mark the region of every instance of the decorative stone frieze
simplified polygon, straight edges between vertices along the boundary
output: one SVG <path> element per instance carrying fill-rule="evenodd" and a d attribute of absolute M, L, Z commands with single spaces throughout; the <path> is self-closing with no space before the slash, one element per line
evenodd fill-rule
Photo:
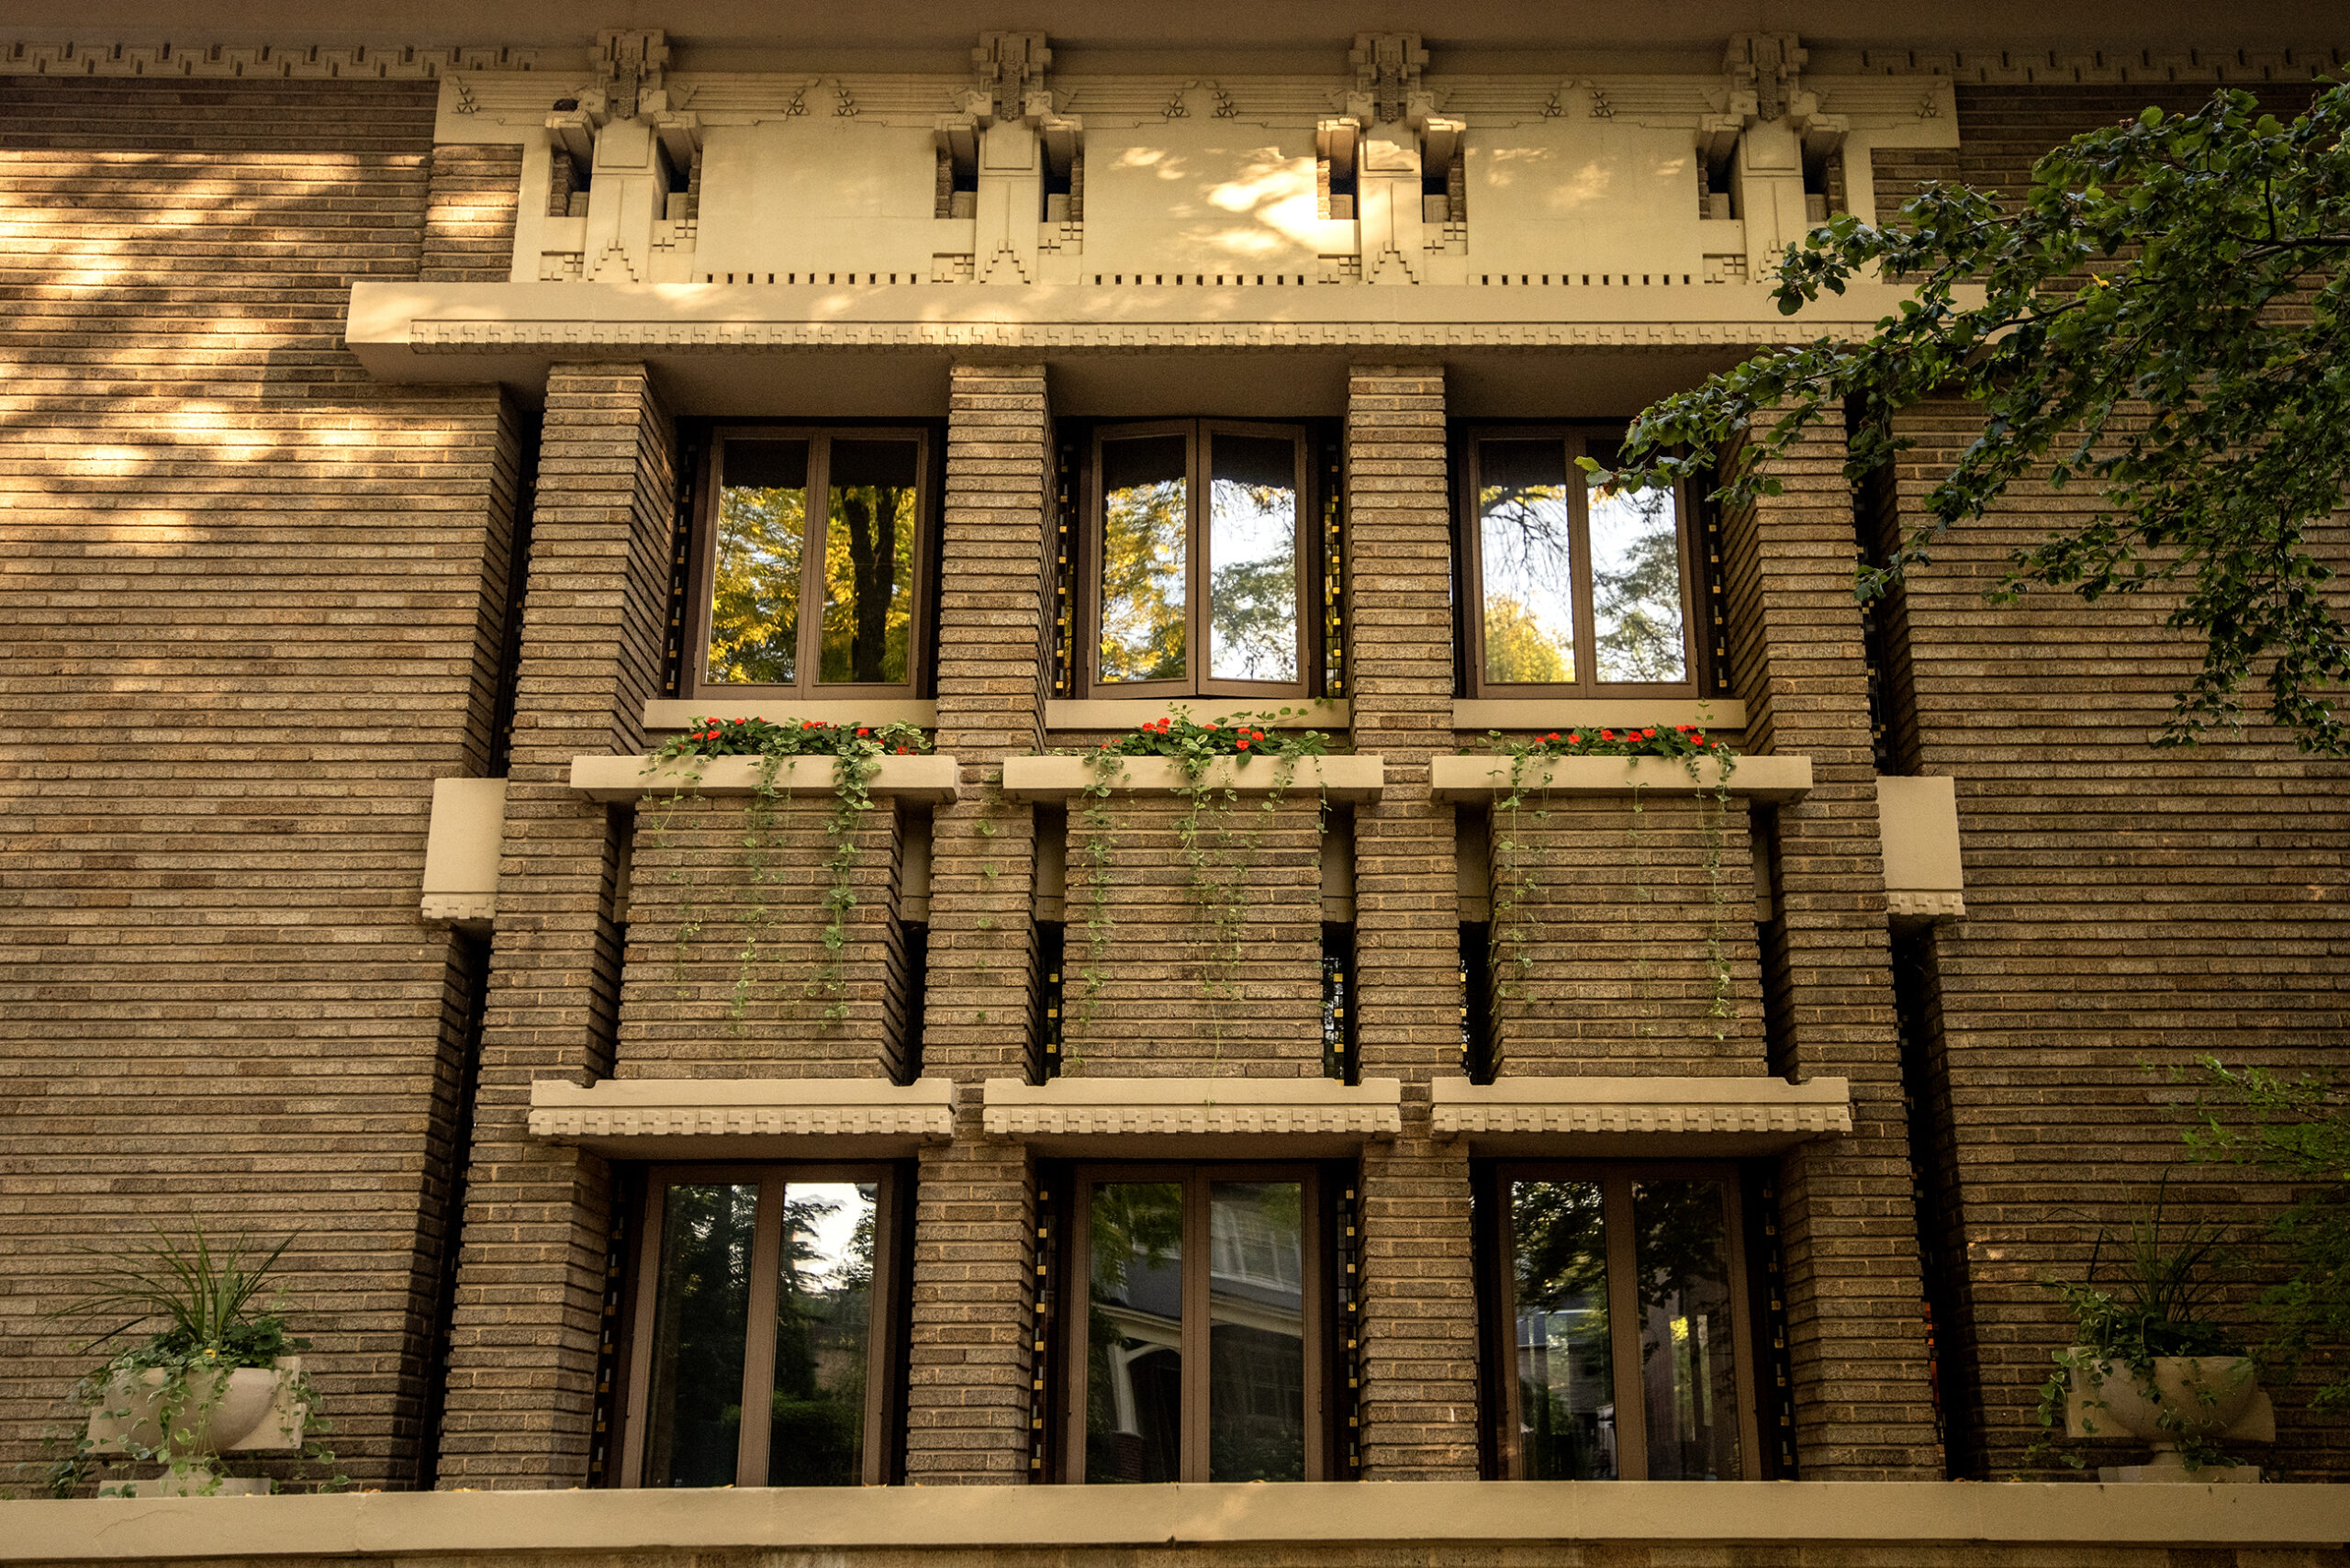
<path fill-rule="evenodd" d="M 1438 1138 L 1464 1137 L 1497 1152 L 1623 1153 L 1625 1140 L 1674 1140 L 1676 1152 L 1695 1152 L 1686 1140 L 1703 1140 L 1708 1152 L 1748 1154 L 1775 1150 L 1805 1139 L 1851 1131 L 1850 1084 L 1842 1078 L 1820 1078 L 1796 1084 L 1775 1077 L 1566 1076 L 1504 1077 L 1488 1085 L 1439 1078 L 1432 1083 L 1434 1130 Z"/>
<path fill-rule="evenodd" d="M 758 1158 L 906 1154 L 927 1143 L 944 1143 L 953 1133 L 957 1093 L 952 1081 L 932 1079 L 897 1086 L 880 1079 L 615 1079 L 584 1086 L 562 1080 L 542 1080 L 532 1084 L 528 1128 L 533 1138 L 579 1145 L 626 1158 Z"/>
<path fill-rule="evenodd" d="M 1198 1157 L 1214 1154 L 1226 1143 L 1279 1140 L 1281 1151 L 1301 1155 L 1396 1136 L 1401 1127 L 1401 1084 L 1394 1079 L 1372 1078 L 1352 1086 L 1328 1079 L 1062 1077 L 1039 1086 L 1002 1078 L 985 1081 L 982 1123 L 988 1136 L 1018 1139 L 1055 1152 L 1107 1154 L 1163 1148 L 1170 1138 Z"/>

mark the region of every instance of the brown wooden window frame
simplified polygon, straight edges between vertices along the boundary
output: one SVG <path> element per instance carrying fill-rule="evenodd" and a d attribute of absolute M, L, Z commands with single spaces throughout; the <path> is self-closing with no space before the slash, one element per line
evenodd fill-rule
<path fill-rule="evenodd" d="M 1321 693 L 1322 612 L 1318 543 L 1322 530 L 1312 431 L 1303 421 L 1262 421 L 1214 418 L 1104 421 L 1087 434 L 1082 559 L 1074 565 L 1079 619 L 1074 675 L 1082 695 L 1097 699 L 1137 698 L 1232 697 L 1303 700 Z M 1296 566 L 1297 680 L 1282 682 L 1210 678 L 1205 672 L 1209 649 L 1210 515 L 1207 510 L 1214 439 L 1218 432 L 1259 439 L 1285 438 L 1294 442 L 1297 498 L 1293 544 Z M 1187 437 L 1186 677 L 1181 679 L 1109 682 L 1099 676 L 1104 514 L 1102 449 L 1104 442 L 1175 434 Z"/>
<path fill-rule="evenodd" d="M 1304 1480 L 1336 1480 L 1330 1428 L 1328 1278 L 1328 1236 L 1321 1170 L 1312 1162 L 1170 1162 L 1082 1163 L 1070 1170 L 1067 1260 L 1058 1361 L 1064 1396 L 1060 1481 L 1085 1484 L 1089 1395 L 1089 1307 L 1092 1263 L 1091 1191 L 1097 1184 L 1180 1183 L 1184 1193 L 1181 1357 L 1182 1384 L 1181 1483 L 1205 1482 L 1210 1473 L 1209 1297 L 1213 1254 L 1208 1198 L 1215 1182 L 1299 1182 L 1304 1349 Z"/>
<path fill-rule="evenodd" d="M 768 1409 L 774 1384 L 775 1321 L 780 1269 L 784 1191 L 793 1184 L 875 1182 L 874 1276 L 871 1281 L 861 1484 L 889 1484 L 898 1465 L 903 1406 L 899 1350 L 904 1336 L 904 1269 L 900 1169 L 889 1162 L 663 1163 L 643 1167 L 642 1218 L 632 1252 L 620 1405 L 622 1414 L 619 1466 L 610 1485 L 644 1489 L 655 1338 L 666 1193 L 672 1184 L 755 1185 L 759 1188 L 747 1301 L 743 1409 L 734 1485 L 767 1486 L 770 1423 L 747 1419 L 747 1411 Z"/>
<path fill-rule="evenodd" d="M 1741 1474 L 1732 1479 L 1765 1479 L 1756 1365 L 1761 1350 L 1749 1274 L 1744 1184 L 1740 1167 L 1729 1161 L 1607 1161 L 1513 1159 L 1493 1161 L 1487 1184 L 1499 1208 L 1485 1267 L 1489 1319 L 1483 1339 L 1500 1362 L 1485 1383 L 1495 1407 L 1486 1413 L 1494 1473 L 1499 1479 L 1525 1479 L 1525 1459 L 1519 1444 L 1522 1397 L 1516 1366 L 1516 1237 L 1511 1192 L 1516 1182 L 1588 1182 L 1600 1186 L 1607 1251 L 1607 1294 L 1618 1475 L 1623 1480 L 1647 1480 L 1646 1403 L 1635 1392 L 1642 1387 L 1631 1188 L 1641 1181 L 1710 1181 L 1723 1188 L 1725 1236 Z"/>
<path fill-rule="evenodd" d="M 1697 699 L 1711 692 L 1703 677 L 1707 640 L 1699 634 L 1698 543 L 1688 486 L 1675 485 L 1673 496 L 1681 601 L 1684 679 L 1675 682 L 1602 682 L 1598 679 L 1587 488 L 1574 462 L 1595 448 L 1619 445 L 1627 427 L 1617 423 L 1482 425 L 1461 430 L 1454 446 L 1458 471 L 1458 541 L 1463 588 L 1460 618 L 1465 695 L 1488 700 Z M 1561 441 L 1566 462 L 1576 680 L 1570 682 L 1500 682 L 1486 678 L 1480 495 L 1482 446 L 1489 441 Z"/>
<path fill-rule="evenodd" d="M 771 424 L 728 422 L 711 428 L 694 508 L 689 633 L 680 657 L 679 697 L 694 700 L 811 700 L 912 698 L 924 689 L 931 655 L 934 521 L 939 508 L 934 431 L 922 425 Z M 890 683 L 820 681 L 822 591 L 822 532 L 829 519 L 829 448 L 833 440 L 911 441 L 917 442 L 915 531 L 906 681 Z M 807 522 L 811 537 L 803 540 L 796 666 L 800 676 L 792 683 L 734 683 L 711 680 L 708 675 L 709 642 L 713 613 L 718 511 L 724 487 L 723 453 L 728 441 L 806 441 L 810 442 Z"/>

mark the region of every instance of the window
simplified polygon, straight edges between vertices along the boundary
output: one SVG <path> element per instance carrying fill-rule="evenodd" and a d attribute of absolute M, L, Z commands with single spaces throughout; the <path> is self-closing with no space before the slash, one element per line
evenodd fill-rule
<path fill-rule="evenodd" d="M 1304 697 L 1311 678 L 1306 444 L 1297 428 L 1202 420 L 1107 427 L 1094 436 L 1088 685 L 1100 697 L 1215 694 Z"/>
<path fill-rule="evenodd" d="M 1487 1385 L 1497 1396 L 1494 1470 L 1508 1479 L 1696 1480 L 1761 1478 L 1737 1180 L 1725 1167 L 1591 1167 L 1501 1166 L 1486 1189 L 1500 1210 L 1498 1257 L 1487 1259 L 1489 1295 L 1495 1306 L 1487 1343 L 1497 1353 Z"/>
<path fill-rule="evenodd" d="M 928 449 L 925 431 L 901 430 L 799 431 L 737 429 L 716 432 L 699 525 L 701 594 L 690 672 L 697 694 L 910 694 L 918 681 L 923 657 Z"/>
<path fill-rule="evenodd" d="M 655 1168 L 648 1181 L 632 1319 L 621 1484 L 657 1487 L 878 1484 L 889 1481 L 895 1464 L 894 1341 L 898 1337 L 897 1183 L 887 1167 Z"/>
<path fill-rule="evenodd" d="M 1118 1167 L 1080 1172 L 1074 1185 L 1072 1280 L 1082 1285 L 1085 1311 L 1066 1320 L 1061 1357 L 1067 1390 L 1066 1478 L 1095 1484 L 1319 1480 L 1328 1472 L 1327 1423 L 1324 1416 L 1323 1236 L 1318 1181 L 1308 1168 L 1237 1167 Z"/>
<path fill-rule="evenodd" d="M 1467 443 L 1464 539 L 1467 658 L 1471 691 L 1477 695 L 1567 696 L 1693 694 L 1695 690 L 1690 565 L 1678 496 L 1671 490 L 1628 492 L 1589 489 L 1575 459 L 1588 456 L 1606 467 L 1616 459 L 1616 440 L 1574 430 L 1483 431 Z"/>

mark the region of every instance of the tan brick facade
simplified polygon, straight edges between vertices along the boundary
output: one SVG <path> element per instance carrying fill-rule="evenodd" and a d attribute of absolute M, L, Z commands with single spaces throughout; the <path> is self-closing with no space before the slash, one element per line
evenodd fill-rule
<path fill-rule="evenodd" d="M 504 1490 L 587 1485 L 615 1435 L 598 1417 L 612 1232 L 635 1168 L 528 1132 L 534 1081 L 947 1079 L 961 1094 L 953 1137 L 899 1157 L 912 1183 L 901 1479 L 915 1485 L 1002 1486 L 1045 1479 L 1035 1397 L 1058 1326 L 1035 1315 L 1061 1161 L 983 1130 L 984 1084 L 1040 1074 L 1039 870 L 1065 850 L 1068 1077 L 1319 1079 L 1324 865 L 1314 795 L 1242 795 L 1205 838 L 1215 875 L 1243 877 L 1228 976 L 1192 895 L 1180 798 L 1115 791 L 1097 953 L 1081 801 L 1057 847 L 1002 783 L 1004 760 L 1099 737 L 1047 726 L 1063 525 L 1056 420 L 1102 416 L 1104 354 L 987 348 L 842 355 L 844 397 L 912 422 L 946 409 L 935 572 L 935 748 L 961 764 L 952 804 L 886 803 L 862 823 L 837 996 L 822 983 L 826 798 L 599 804 L 570 787 L 574 757 L 643 754 L 671 640 L 681 419 L 831 418 L 760 379 L 800 350 L 730 344 L 693 360 L 585 347 L 518 381 L 406 386 L 372 375 L 343 340 L 353 284 L 503 286 L 540 197 L 520 188 L 535 147 L 453 142 L 433 81 L 8 78 L 1 117 L 1 491 L 9 517 L 0 953 L 17 980 L 0 1026 L 11 1096 L 0 1124 L 0 1324 L 24 1350 L 0 1377 L 0 1462 L 31 1462 L 84 1359 L 46 1318 L 95 1245 L 188 1215 L 296 1242 L 287 1261 L 344 1467 L 365 1486 Z M 2020 491 L 1877 613 L 1893 767 L 1957 779 L 1968 913 L 1926 935 L 1891 932 L 1880 852 L 1863 623 L 1850 589 L 1855 538 L 1917 522 L 1932 470 L 1970 439 L 1968 409 L 1928 405 L 1904 420 L 1919 448 L 1855 510 L 1836 439 L 1813 440 L 1777 465 L 1785 491 L 1719 521 L 1729 666 L 1747 755 L 1809 759 L 1810 792 L 1769 807 L 1674 793 L 1535 799 L 1515 831 L 1540 884 L 1494 1011 L 1497 1075 L 1845 1078 L 1853 1130 L 1743 1164 L 1776 1190 L 1795 1464 L 1804 1480 L 1991 1478 L 2023 1463 L 2035 1390 L 2068 1328 L 2040 1277 L 2072 1266 L 2177 1157 L 2186 1094 L 2165 1073 L 2208 1053 L 2288 1068 L 2323 1060 L 2343 1028 L 2344 773 L 2259 727 L 2192 753 L 2145 745 L 2192 654 L 2160 625 L 2169 600 L 1981 602 L 2005 555 L 2087 503 Z M 1483 744 L 1456 722 L 1457 438 L 1519 375 L 1528 420 L 1587 412 L 1530 370 L 1583 350 L 1458 357 L 1363 328 L 1337 395 L 1271 339 L 1245 372 L 1342 411 L 1346 750 L 1384 758 L 1383 792 L 1351 810 L 1356 1078 L 1402 1081 L 1402 1132 L 1324 1157 L 1354 1216 L 1359 1317 L 1335 1320 L 1363 1480 L 1475 1481 L 1493 1423 L 1468 1142 L 1437 1136 L 1432 1086 L 1461 1076 L 1460 812 L 1431 793 L 1430 758 Z M 2014 184 L 2053 138 L 2193 91 L 1964 86 L 1960 148 L 1877 148 L 1878 211 L 1930 176 Z M 478 946 L 417 914 L 433 780 L 505 772 L 508 794 L 476 1058 L 469 1055 Z M 2350 1439 L 2307 1406 L 2307 1379 L 2276 1394 L 2281 1442 L 2259 1460 L 2306 1479 L 2350 1468 Z M 2182 1167 L 2170 1191 L 2199 1214 L 2257 1216 L 2280 1194 L 2245 1172 Z M 904 846 L 930 840 L 924 990 L 910 993 Z M 1506 1548 L 1527 1563 L 1712 1561 L 1676 1547 Z M 1211 364 L 1189 383 L 1256 410 L 1264 393 Z M 1191 1545 L 1189 1562 L 1292 1559 Z"/>

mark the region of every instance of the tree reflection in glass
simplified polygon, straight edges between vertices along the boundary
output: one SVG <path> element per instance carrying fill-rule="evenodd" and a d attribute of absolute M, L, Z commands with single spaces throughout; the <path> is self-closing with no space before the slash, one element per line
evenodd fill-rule
<path fill-rule="evenodd" d="M 1570 511 L 1565 448 L 1560 440 L 1496 440 L 1480 442 L 1478 457 L 1479 555 L 1482 579 L 1484 679 L 1496 683 L 1567 683 L 1576 680 Z"/>
<path fill-rule="evenodd" d="M 666 1189 L 655 1318 L 646 1485 L 687 1487 L 730 1485 L 735 1484 L 749 1302 L 750 1265 L 759 1194 L 756 1185 L 677 1184 Z"/>
<path fill-rule="evenodd" d="M 1511 1213 L 1516 1308 L 1515 1330 L 1519 1396 L 1519 1474 L 1526 1479 L 1560 1480 L 1617 1479 L 1618 1469 L 1607 1297 L 1606 1228 L 1600 1183 L 1590 1182 L 1520 1182 L 1512 1184 Z"/>
<path fill-rule="evenodd" d="M 1649 1479 L 1660 1480 L 1738 1478 L 1741 1476 L 1724 1188 L 1712 1181 L 1651 1181 L 1634 1184 L 1635 1263 L 1639 1300 L 1643 1407 L 1646 1417 Z"/>
<path fill-rule="evenodd" d="M 1090 1482 L 1172 1483 L 1181 1478 L 1182 1188 L 1175 1182 L 1112 1182 L 1092 1187 L 1089 1215 L 1091 1260 L 1088 1304 L 1086 1478 Z"/>
<path fill-rule="evenodd" d="M 1674 495 L 1668 488 L 1628 492 L 1595 487 L 1588 491 L 1597 680 L 1605 683 L 1673 683 L 1686 678 L 1682 577 Z M 1616 463 L 1615 448 L 1594 448 L 1593 456 L 1606 467 Z"/>
<path fill-rule="evenodd" d="M 1102 447 L 1103 504 L 1099 679 L 1106 683 L 1183 678 L 1187 673 L 1188 441 L 1180 434 L 1104 441 Z"/>
<path fill-rule="evenodd" d="M 1304 1343 L 1302 1186 L 1292 1182 L 1214 1182 L 1210 1185 L 1209 1480 L 1213 1482 L 1286 1481 L 1304 1479 Z"/>
<path fill-rule="evenodd" d="M 828 683 L 899 684 L 907 681 L 913 594 L 913 554 L 917 525 L 919 444 L 912 440 L 832 440 L 829 449 L 829 498 L 824 564 L 825 595 L 820 637 L 819 680 Z"/>
<path fill-rule="evenodd" d="M 778 1301 L 767 1484 L 773 1485 L 844 1485 L 862 1484 L 877 1191 L 872 1183 L 793 1183 L 789 1188 L 784 1215 Z"/>
<path fill-rule="evenodd" d="M 796 679 L 799 619 L 805 541 L 809 446 L 808 442 L 731 440 L 722 446 L 723 475 L 718 507 L 711 619 L 704 675 L 709 681 L 744 684 L 787 684 Z"/>
<path fill-rule="evenodd" d="M 1298 678 L 1299 628 L 1298 623 L 1296 444 L 1288 438 L 1248 437 L 1219 432 L 1212 434 L 1209 561 L 1209 675 L 1215 678 L 1291 682 Z"/>

